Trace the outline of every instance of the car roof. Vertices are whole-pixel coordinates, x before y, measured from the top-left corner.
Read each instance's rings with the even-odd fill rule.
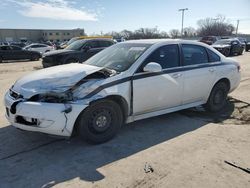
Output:
[[[202,43],[194,40],[190,40],[176,39],[141,39],[139,40],[131,40],[123,42],[125,43],[136,43],[141,44],[139,43],[144,44],[158,44],[162,43],[167,44],[176,44],[183,43],[194,44],[205,45]]]
[[[32,43],[29,45],[45,45],[47,44],[41,43]]]
[[[228,38],[226,39],[221,39],[218,41],[229,41],[238,40],[240,39],[234,38]]]

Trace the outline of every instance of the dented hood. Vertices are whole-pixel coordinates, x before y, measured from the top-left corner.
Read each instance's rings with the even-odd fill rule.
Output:
[[[104,68],[100,67],[92,66],[91,65],[72,63],[74,64],[69,64],[65,65],[57,66],[36,71],[23,77],[17,81],[14,85],[12,89],[20,94],[25,98],[28,98],[36,94],[39,94],[49,92],[64,92],[80,80],[89,75],[102,69]]]

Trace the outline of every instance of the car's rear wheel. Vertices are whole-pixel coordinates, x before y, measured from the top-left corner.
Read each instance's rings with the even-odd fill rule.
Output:
[[[2,57],[0,57],[0,63],[2,63]]]
[[[123,120],[122,111],[119,105],[111,100],[102,100],[95,102],[92,104],[81,113],[78,119],[77,126],[81,138],[90,143],[92,143],[96,144],[105,142],[111,139],[116,135],[122,124]]]
[[[31,57],[31,61],[38,61],[40,58],[40,56],[36,54],[33,54]]]
[[[211,92],[208,100],[206,104],[204,105],[205,109],[211,112],[216,112],[220,111],[224,107],[226,103],[227,97],[229,90],[229,86],[224,82],[218,82],[213,88]]]

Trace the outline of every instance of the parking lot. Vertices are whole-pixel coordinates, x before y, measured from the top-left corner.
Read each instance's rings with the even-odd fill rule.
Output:
[[[242,56],[231,57],[241,62],[242,80],[239,88],[231,94],[227,105],[224,111],[218,114],[211,114],[204,112],[202,108],[190,109],[140,121],[124,126],[116,138],[104,144],[98,145],[88,145],[76,137],[69,140],[60,139],[41,134],[21,131],[9,125],[5,117],[5,109],[2,101],[5,93],[16,80],[22,76],[41,67],[41,61],[30,62],[10,62],[0,64],[0,100],[0,187],[85,187],[194,187],[237,187],[242,188],[250,186],[250,174],[226,164],[225,160],[245,168],[250,168],[250,94],[250,52],[245,52]],[[146,173],[144,167],[152,166],[151,172]]]

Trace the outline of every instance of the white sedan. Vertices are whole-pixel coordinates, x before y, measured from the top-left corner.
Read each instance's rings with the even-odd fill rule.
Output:
[[[56,49],[52,46],[51,46],[44,44],[34,43],[29,45],[23,48],[26,50],[35,51],[42,53],[40,54],[43,54],[47,52],[55,50]]]
[[[240,67],[238,63],[231,59],[225,57],[210,46],[197,42],[178,40],[138,40],[119,43],[104,50],[82,64],[77,63],[53,67],[37,71],[25,76],[16,82],[5,95],[6,117],[12,125],[20,129],[39,132],[68,137],[72,136],[73,130],[78,131],[82,138],[88,142],[97,143],[105,142],[115,136],[122,124],[184,109],[201,105],[211,112],[218,112],[223,108],[226,102],[228,93],[236,89],[240,82]]]

